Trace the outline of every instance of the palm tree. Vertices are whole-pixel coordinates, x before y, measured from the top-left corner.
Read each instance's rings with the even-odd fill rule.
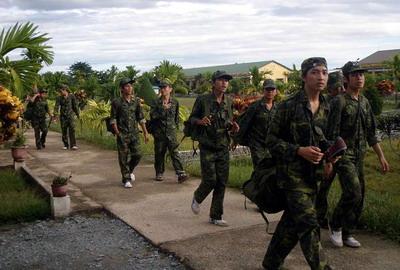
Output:
[[[184,74],[180,65],[173,63],[167,60],[160,61],[160,65],[155,67],[154,69],[154,73],[159,80],[169,79],[173,86],[181,85],[185,85]]]
[[[261,91],[261,82],[266,78],[264,77],[268,74],[272,75],[272,72],[270,71],[260,71],[258,67],[256,65],[249,69],[249,70],[251,77],[251,83],[256,90],[257,91]]]
[[[47,33],[39,34],[37,31],[38,26],[35,26],[29,22],[21,25],[17,23],[11,28],[7,30],[3,29],[0,35],[0,83],[11,89],[14,94],[20,97],[34,86],[38,79],[38,72],[42,67],[42,62],[48,65],[53,62],[54,53],[51,50],[51,46],[46,45],[46,42],[50,40]],[[12,52],[23,49],[23,58],[18,60],[11,60],[9,56]]]

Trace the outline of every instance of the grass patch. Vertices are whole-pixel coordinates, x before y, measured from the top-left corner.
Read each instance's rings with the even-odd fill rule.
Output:
[[[92,129],[88,128],[77,123],[75,130],[75,134],[77,139],[81,139],[89,143],[99,147],[103,149],[113,150],[117,150],[117,148],[115,136],[108,132],[104,129],[101,133]],[[154,143],[153,136],[150,135],[148,144],[144,143],[142,134],[140,136],[141,146],[140,146],[142,154],[146,156],[150,156],[154,155]],[[192,140],[189,138],[185,138],[180,145],[178,149],[181,150],[192,150]],[[59,123],[56,123],[51,126],[51,130],[61,133],[61,129]],[[177,134],[177,139],[179,143],[183,137],[183,132],[179,131]],[[60,144],[62,144],[61,137],[60,133]]]
[[[48,217],[50,214],[50,209],[49,202],[45,199],[41,197],[33,187],[29,186],[21,176],[11,169],[0,169],[0,224],[6,224],[31,221]]]
[[[231,159],[230,164],[229,179],[227,185],[234,188],[240,188],[245,181],[249,179],[253,170],[252,163],[250,158],[238,158],[234,159]],[[194,161],[189,164],[185,168],[188,173],[193,176],[201,177],[200,161]]]
[[[191,111],[194,104],[196,98],[194,97],[176,97],[176,98],[179,102],[179,104],[186,107]]]

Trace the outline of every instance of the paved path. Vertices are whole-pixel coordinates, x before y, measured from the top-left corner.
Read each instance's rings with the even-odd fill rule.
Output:
[[[201,206],[201,213],[197,216],[193,215],[190,208],[193,192],[199,183],[199,179],[192,179],[182,184],[178,184],[173,171],[167,171],[164,182],[154,182],[154,169],[151,163],[141,162],[135,171],[136,179],[132,189],[126,189],[122,187],[116,152],[101,149],[79,141],[79,151],[63,150],[59,133],[49,132],[46,149],[38,151],[34,147],[32,132],[29,134],[30,154],[27,165],[33,172],[42,176],[49,184],[51,176],[58,172],[72,171],[73,175],[72,182],[77,199],[71,193],[75,208],[85,204],[84,209],[103,207],[132,227],[156,245],[169,252],[174,253],[194,269],[261,269],[261,262],[271,236],[266,234],[264,221],[251,204],[247,211],[243,206],[244,198],[237,190],[227,189],[225,198],[224,217],[229,223],[229,227],[223,228],[208,224],[208,211],[210,204],[210,196]],[[326,231],[322,232],[322,242],[331,263],[336,269],[400,269],[400,246],[382,238],[364,233],[358,235],[364,247],[357,249],[344,248],[335,250],[327,239]],[[285,265],[288,269],[309,269],[298,247],[286,258]],[[269,218],[273,221],[279,220],[279,215],[270,215]]]

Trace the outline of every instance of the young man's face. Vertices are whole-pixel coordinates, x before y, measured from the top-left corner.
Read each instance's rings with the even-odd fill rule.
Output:
[[[125,95],[131,95],[133,91],[133,86],[129,83],[124,85],[123,86],[121,89],[122,93]]]
[[[161,88],[160,91],[160,92],[162,96],[166,96],[170,94],[172,91],[172,87],[168,85],[166,86]]]
[[[229,85],[229,80],[225,78],[217,78],[213,83],[213,89],[218,92],[225,92],[227,89]]]
[[[275,97],[277,93],[277,90],[274,88],[265,88],[264,91],[264,97],[268,100],[273,100]]]
[[[348,80],[348,88],[351,89],[361,89],[364,87],[365,81],[365,77],[363,72],[352,72],[354,73],[350,73],[346,79]]]
[[[61,89],[60,92],[62,96],[67,96],[68,95],[68,91],[65,89]]]
[[[328,79],[328,71],[326,67],[322,65],[314,67],[307,71],[306,75],[303,78],[304,84],[305,82],[305,87],[312,90],[321,91],[326,87]]]

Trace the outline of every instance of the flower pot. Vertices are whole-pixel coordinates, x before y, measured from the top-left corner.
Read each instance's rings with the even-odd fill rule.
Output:
[[[67,185],[59,186],[53,185],[53,184],[51,185],[53,197],[63,197],[67,195]]]
[[[11,147],[11,151],[13,159],[17,162],[21,162],[24,161],[27,155],[27,147],[25,146],[21,146],[17,147]]]

